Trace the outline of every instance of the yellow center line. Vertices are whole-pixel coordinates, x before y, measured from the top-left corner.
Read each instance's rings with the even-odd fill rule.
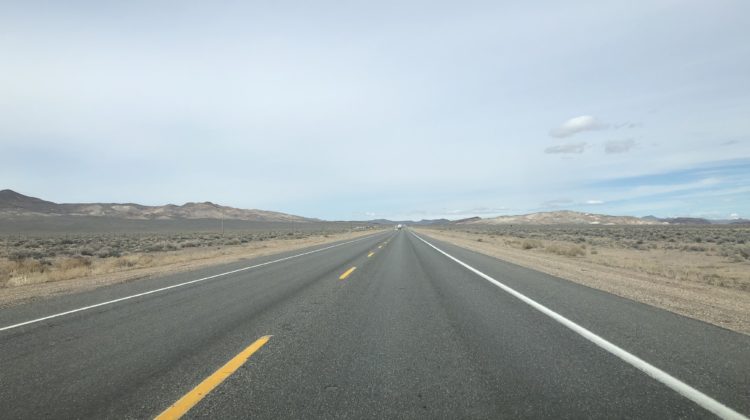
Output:
[[[356,270],[357,267],[355,266],[356,267],[352,267],[343,273],[339,278],[339,280],[343,280],[347,278],[352,272]]]
[[[376,252],[371,252],[368,254],[368,258],[372,257],[375,253]]]
[[[378,246],[378,249],[381,249],[382,247],[382,245]]]
[[[157,420],[174,419],[179,419],[207,395],[217,386],[237,370],[241,366],[259,349],[271,339],[270,335],[261,337],[204,380],[198,385],[172,405],[156,417]]]

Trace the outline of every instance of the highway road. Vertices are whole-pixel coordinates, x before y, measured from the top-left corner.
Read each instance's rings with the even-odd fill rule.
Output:
[[[750,413],[750,337],[624,299],[403,230],[383,232],[356,240],[159,278],[105,287],[76,295],[60,296],[0,311],[0,418],[28,418],[208,418],[715,418],[742,418]]]

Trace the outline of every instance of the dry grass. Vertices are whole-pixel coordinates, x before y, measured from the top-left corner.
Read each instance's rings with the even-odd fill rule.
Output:
[[[506,226],[487,226],[475,225],[470,227],[441,227],[442,232],[454,234],[462,234],[469,238],[476,238],[477,242],[494,243],[505,248],[515,248],[537,253],[546,253],[569,257],[579,257],[603,266],[619,268],[660,276],[678,281],[698,282],[750,292],[750,228],[743,226],[541,226],[526,225]]]
[[[30,236],[5,236],[0,243],[0,288],[59,281],[138,268],[153,267],[182,262],[189,258],[208,259],[225,254],[227,249],[239,247],[253,247],[273,241],[293,241],[313,237],[345,233],[347,229],[309,230],[275,230],[244,232],[208,233],[108,234]]]
[[[573,257],[582,256],[586,255],[586,251],[585,246],[578,245],[574,244],[566,244],[552,243],[544,247],[544,251],[555,254],[564,256]]]
[[[259,240],[243,240],[239,237],[229,238],[211,234],[208,242],[200,240],[203,234],[186,234],[180,246],[176,246],[175,241],[164,237],[150,236],[139,244],[133,238],[107,235],[85,236],[72,240],[68,238],[33,238],[20,243],[31,243],[51,241],[57,243],[64,241],[73,249],[80,249],[80,242],[108,242],[104,247],[111,249],[112,243],[132,242],[140,250],[136,252],[125,250],[123,255],[111,255],[110,251],[102,252],[102,248],[92,250],[92,256],[73,251],[67,255],[49,256],[50,252],[43,247],[36,250],[40,255],[19,257],[19,247],[10,250],[12,258],[0,257],[0,307],[52,294],[69,293],[109,284],[168,273],[183,271],[301,248],[371,234],[373,230],[361,231],[317,232],[286,234],[270,234]],[[215,235],[221,242],[217,245],[209,241],[216,240]],[[254,236],[263,235],[255,232]]]
[[[748,250],[746,241],[750,239],[750,227],[640,226],[564,226],[521,226],[509,227],[485,226],[468,228],[457,226],[425,229],[418,229],[421,233],[508,261],[628,298],[663,308],[750,335],[750,260],[746,255]]]

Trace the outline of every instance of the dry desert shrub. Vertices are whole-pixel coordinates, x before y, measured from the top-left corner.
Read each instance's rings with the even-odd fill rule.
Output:
[[[587,254],[585,248],[579,245],[571,244],[551,244],[544,247],[545,251],[559,255],[571,257],[583,256]]]
[[[526,250],[531,249],[537,248],[541,248],[543,245],[541,241],[536,239],[525,239],[521,244],[521,248]]]
[[[351,229],[347,226],[311,225],[304,227],[241,231],[228,231],[223,234],[212,232],[144,233],[126,233],[72,234],[40,236],[8,235],[0,238],[0,287],[5,287],[70,279],[86,276],[189,261],[193,258],[208,258],[224,254],[228,250],[271,239],[289,240],[309,237],[344,233]]]
[[[59,269],[65,271],[69,270],[73,270],[81,268],[90,267],[91,265],[91,260],[87,258],[79,257],[75,257],[71,258],[67,258],[59,260],[55,265]]]
[[[525,242],[538,240],[544,242],[549,241],[578,244],[583,246],[612,249],[627,249],[647,252],[653,250],[676,250],[687,253],[697,253],[723,256],[733,261],[750,261],[750,227],[741,225],[658,225],[636,226],[580,225],[473,225],[467,226],[440,226],[441,229],[502,239],[507,244],[524,249],[542,248],[534,242]]]
[[[548,254],[547,258],[566,257],[582,258],[588,262],[607,267],[630,270],[677,281],[695,282],[739,290],[750,290],[750,227],[739,225],[703,225],[597,226],[579,225],[557,226],[529,225],[496,226],[490,225],[480,225],[464,226],[437,226],[440,231],[475,237],[492,237],[491,245],[498,248],[521,249],[531,254],[538,253]]]
[[[0,286],[17,286],[27,284],[61,280],[78,277],[87,274],[90,270],[91,262],[88,258],[80,257],[75,257],[71,258],[64,258],[53,260],[38,260],[30,259],[3,261],[0,265]]]

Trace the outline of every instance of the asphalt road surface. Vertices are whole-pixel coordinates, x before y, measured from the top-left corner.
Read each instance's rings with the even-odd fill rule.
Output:
[[[198,418],[655,418],[742,418],[750,413],[750,337],[615,296],[424,237],[433,247],[407,229],[376,234],[351,242],[260,258],[188,273],[107,287],[84,293],[57,297],[0,311],[0,418],[152,418],[159,415]]]

